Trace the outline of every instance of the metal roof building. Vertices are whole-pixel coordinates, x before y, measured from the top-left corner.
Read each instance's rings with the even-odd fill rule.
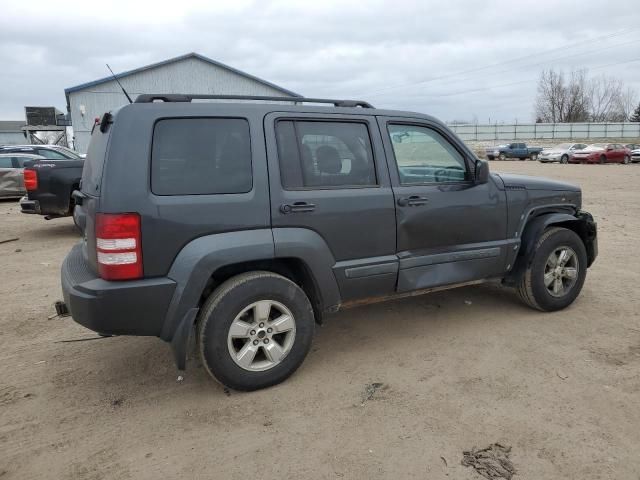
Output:
[[[25,125],[25,121],[0,121],[0,145],[12,145],[29,143],[28,142],[22,129]]]
[[[275,96],[301,96],[294,92],[196,53],[184,55],[115,75],[134,101],[138,95],[146,93],[166,93],[233,94]],[[95,118],[110,110],[117,108],[127,103],[127,99],[113,77],[104,78],[65,89],[67,108],[70,114],[73,128],[75,149],[80,152],[86,152],[90,138],[90,134]]]

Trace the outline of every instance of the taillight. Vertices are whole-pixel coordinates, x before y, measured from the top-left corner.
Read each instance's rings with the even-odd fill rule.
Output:
[[[32,191],[38,189],[38,184],[37,171],[30,169],[26,168],[23,170],[24,184],[27,191]]]
[[[140,216],[136,213],[114,214],[105,214],[97,213],[96,218],[96,238],[98,269],[100,277],[106,280],[128,280],[141,278],[143,275]]]

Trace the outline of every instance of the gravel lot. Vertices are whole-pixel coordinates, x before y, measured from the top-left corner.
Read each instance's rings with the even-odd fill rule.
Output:
[[[600,254],[576,303],[564,312],[545,315],[523,307],[511,292],[492,285],[476,286],[344,311],[331,317],[318,329],[313,350],[300,370],[281,386],[249,394],[227,392],[208,377],[198,361],[191,359],[183,381],[178,382],[169,347],[158,339],[122,337],[68,343],[96,336],[68,319],[51,319],[53,302],[60,298],[59,267],[66,252],[79,238],[70,219],[50,220],[20,214],[15,202],[0,202],[0,240],[19,236],[19,241],[0,244],[3,279],[0,290],[0,479],[6,479],[313,478],[354,478],[481,479],[473,469],[461,466],[462,451],[499,442],[510,447],[517,478],[634,479],[640,478],[640,255],[640,165],[543,165],[531,162],[492,162],[491,169],[576,181],[584,189],[584,207],[598,219]],[[383,384],[376,392],[366,387],[376,381]]]

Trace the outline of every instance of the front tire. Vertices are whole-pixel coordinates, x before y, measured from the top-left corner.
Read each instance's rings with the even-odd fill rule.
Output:
[[[567,164],[569,158],[566,154],[562,156],[560,162],[562,164]]]
[[[601,164],[605,164],[606,162],[606,157],[605,155],[601,155],[599,159],[599,163]]]
[[[625,156],[623,162],[625,165],[630,163],[630,158],[629,156]]]
[[[586,249],[580,237],[574,232],[565,228],[557,227],[551,227],[544,232],[538,240],[535,247],[533,259],[520,279],[517,288],[518,295],[523,302],[532,308],[548,312],[564,309],[576,299],[582,288],[586,277],[587,261]]]
[[[506,156],[504,153],[501,153],[498,155],[498,159],[502,161],[505,161],[507,157]]]
[[[533,161],[537,160],[538,159],[538,155],[537,153],[533,153],[530,155],[530,159]]]
[[[237,390],[250,391],[268,387],[280,383],[293,374],[302,363],[310,349],[315,326],[314,314],[308,298],[300,287],[285,277],[271,272],[257,271],[238,275],[226,281],[211,294],[200,311],[197,328],[198,346],[202,362],[211,376],[227,387]]]

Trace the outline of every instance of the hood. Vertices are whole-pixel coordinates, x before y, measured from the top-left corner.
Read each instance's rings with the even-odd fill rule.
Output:
[[[546,154],[560,154],[565,152],[567,150],[548,148],[550,149],[543,149],[542,152]]]
[[[531,190],[562,191],[580,192],[582,190],[577,186],[572,184],[545,178],[514,174],[497,173],[506,188],[513,188]]]

